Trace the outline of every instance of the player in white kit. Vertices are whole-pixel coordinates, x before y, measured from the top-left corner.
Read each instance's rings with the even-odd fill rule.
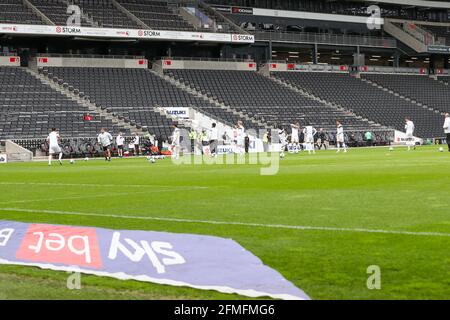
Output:
[[[287,144],[287,136],[285,131],[281,126],[278,131],[278,136],[280,141],[279,141],[281,146],[280,155],[281,158],[284,158],[285,156],[284,152],[286,148]]]
[[[300,126],[299,122],[294,123],[296,124],[291,124],[291,142],[294,152],[295,153],[299,153],[299,134]]]
[[[245,146],[245,129],[243,125],[242,121],[238,121],[236,127],[236,152],[242,155],[244,154]]]
[[[341,152],[340,151],[341,146],[344,150],[344,153],[348,152],[347,151],[347,147],[345,143],[344,133],[344,129],[340,121],[336,121],[337,129],[336,136],[336,140],[337,152]]]
[[[60,137],[58,131],[57,133],[56,128],[52,128],[52,132],[48,135],[47,139],[48,145],[49,143],[49,148],[48,165],[51,165],[53,156],[55,154],[59,154],[59,158],[58,160],[61,166],[62,164],[62,155],[63,155],[61,147],[59,145],[60,141]]]
[[[413,134],[414,134],[415,126],[409,117],[405,118],[405,122],[406,138],[406,144],[408,148],[408,151],[410,151],[412,146],[414,149],[415,150],[416,149]]]
[[[315,154],[314,143],[314,136],[316,135],[317,131],[313,126],[306,126],[303,131],[305,138],[305,142],[306,148],[309,154],[313,153],[314,154]]]
[[[122,132],[119,132],[118,136],[116,138],[116,142],[118,153],[118,155],[121,159],[123,156],[123,152],[124,148],[125,138],[123,136]]]
[[[180,145],[181,135],[179,127],[178,129],[178,124],[174,123],[172,126],[173,128],[173,132],[171,138],[171,139],[172,159],[179,159],[180,153],[180,149],[181,149]]]
[[[98,142],[102,148],[104,154],[105,160],[106,161],[111,161],[111,144],[113,140],[113,138],[106,128],[102,128],[100,133],[97,137]]]

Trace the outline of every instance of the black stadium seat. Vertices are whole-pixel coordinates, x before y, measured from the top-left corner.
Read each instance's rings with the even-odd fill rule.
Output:
[[[78,104],[73,100],[47,86],[21,68],[15,67],[0,67],[0,138],[45,138],[51,128],[56,126],[63,137],[95,137],[102,127],[106,127],[113,131],[120,130],[112,122]],[[83,117],[88,111],[93,117],[93,121],[83,121]]]

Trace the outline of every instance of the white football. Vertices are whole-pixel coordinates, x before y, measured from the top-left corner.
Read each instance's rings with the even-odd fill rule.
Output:
[[[71,159],[70,160],[70,164],[74,164],[75,162],[75,160]]]
[[[89,158],[87,157],[83,160],[85,161],[89,161]]]
[[[439,150],[439,152],[443,152],[444,151],[443,147],[440,147]]]
[[[393,151],[394,149],[395,148],[391,147],[390,146],[389,151]]]

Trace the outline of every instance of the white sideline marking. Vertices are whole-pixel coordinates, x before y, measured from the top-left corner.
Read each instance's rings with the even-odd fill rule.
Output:
[[[151,190],[134,192],[120,193],[112,193],[95,195],[75,196],[60,197],[52,198],[33,199],[27,200],[18,200],[12,201],[0,202],[0,205],[5,205],[17,203],[27,203],[47,201],[50,202],[62,200],[76,200],[80,199],[99,198],[106,197],[127,196],[141,194],[158,193],[163,192],[167,192],[174,191],[171,189],[159,189],[155,190]]]
[[[0,208],[0,211],[12,211],[17,212],[40,213],[63,215],[90,216],[101,217],[127,219],[148,220],[164,221],[186,223],[197,223],[217,225],[234,225],[250,227],[272,228],[281,229],[307,230],[324,231],[350,232],[371,233],[401,235],[424,236],[450,237],[450,233],[428,232],[418,232],[408,231],[390,230],[355,228],[324,227],[318,226],[298,226],[292,225],[270,224],[251,223],[241,222],[234,222],[207,220],[184,219],[178,218],[168,218],[144,216],[132,216],[112,214],[85,213],[81,212],[60,211],[52,210],[39,210],[15,208]]]
[[[32,185],[55,186],[69,186],[92,187],[133,187],[164,188],[180,189],[184,190],[207,189],[210,187],[204,186],[177,186],[155,185],[140,185],[134,184],[130,185],[122,184],[80,184],[74,183],[40,182],[0,182],[0,185]]]

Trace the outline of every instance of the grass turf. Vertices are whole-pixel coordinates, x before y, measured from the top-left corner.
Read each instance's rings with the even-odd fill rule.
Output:
[[[402,147],[391,152],[386,148],[354,149],[345,155],[323,150],[315,155],[289,155],[281,160],[278,175],[261,177],[258,165],[173,165],[168,158],[151,165],[144,159],[114,159],[110,164],[103,161],[77,161],[73,164],[47,166],[45,162],[0,165],[0,219],[30,222],[203,234],[232,238],[262,259],[264,263],[280,272],[314,299],[448,299],[450,295],[450,236],[391,234],[336,230],[301,230],[254,226],[115,218],[102,216],[113,214],[128,216],[156,217],[298,226],[375,229],[401,231],[450,233],[450,153],[438,153],[435,146],[408,152]],[[71,291],[65,288],[67,274],[30,267],[0,266],[0,299],[239,299],[243,297],[214,292],[82,275],[83,291]],[[370,264],[381,267],[381,290],[368,290],[366,284],[368,275],[365,271]],[[39,210],[92,213],[97,216],[69,215],[40,212]],[[27,213],[20,209],[35,210]]]

